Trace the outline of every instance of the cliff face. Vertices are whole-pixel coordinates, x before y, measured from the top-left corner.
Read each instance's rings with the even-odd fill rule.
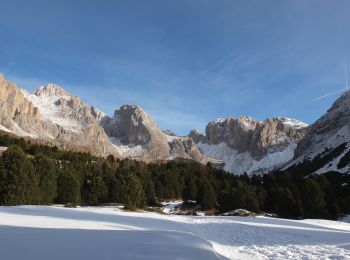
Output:
[[[209,161],[214,161],[201,154],[198,148],[191,138],[187,137],[179,137],[168,131],[162,131],[152,118],[144,111],[139,107],[135,105],[124,105],[116,110],[113,118],[105,117],[100,122],[108,135],[116,146],[117,150],[124,156],[148,161],[157,160],[166,160],[178,158],[190,159],[205,163]],[[95,113],[97,117],[98,113]]]
[[[306,125],[296,120],[285,118],[276,118],[268,119],[262,122],[256,120],[246,116],[244,116],[237,118],[232,118],[230,117],[226,119],[216,120],[209,123],[206,128],[206,136],[208,140],[207,142],[211,144],[218,144],[222,142],[226,143],[231,148],[236,150],[240,153],[249,152],[255,157],[258,158],[262,156],[272,149],[276,149],[288,145],[292,142],[301,139],[304,135],[304,128]]]
[[[2,126],[3,130],[11,131],[11,129],[15,130],[19,136],[30,136],[37,137],[40,126],[41,115],[37,107],[36,107],[28,100],[25,97],[21,90],[17,88],[15,84],[5,80],[3,76],[0,73],[0,123]]]
[[[297,120],[286,118],[273,118],[260,122],[247,116],[243,116],[236,118],[218,119],[208,123],[206,127],[206,134],[204,135],[197,131],[193,131],[189,134],[196,142],[202,152],[206,155],[225,162],[225,170],[240,174],[245,172],[252,173],[262,171],[268,171],[285,163],[292,159],[294,155],[294,151],[297,142],[303,138],[305,131],[307,125]]]
[[[58,147],[64,149],[69,149],[89,152],[96,155],[107,155],[109,154],[118,155],[114,147],[110,142],[107,136],[97,122],[87,106],[77,97],[71,95],[58,86],[52,84],[39,88],[32,94],[16,87],[17,86],[1,77],[0,80],[0,122],[8,131],[20,136],[28,136]]]

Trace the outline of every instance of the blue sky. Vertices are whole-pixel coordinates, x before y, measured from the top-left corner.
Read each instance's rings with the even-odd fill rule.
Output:
[[[207,122],[218,117],[249,115],[260,120],[275,116],[287,116],[311,123],[324,113],[345,87],[344,63],[348,62],[350,68],[350,1],[346,0],[295,0],[235,1],[231,0],[195,1],[189,0],[129,1],[37,1],[2,0],[0,12],[0,72],[20,86],[29,90],[50,82],[58,84],[73,94],[81,96],[86,103],[95,105],[110,115],[122,104],[138,104],[151,114],[162,128],[172,130],[181,135],[187,134],[193,128],[204,129]]]

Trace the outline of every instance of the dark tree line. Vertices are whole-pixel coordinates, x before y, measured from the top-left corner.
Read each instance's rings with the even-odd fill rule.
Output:
[[[255,175],[250,177],[247,175],[237,176],[212,167],[189,161],[171,161],[166,163],[152,164],[126,159],[122,160],[116,159],[111,156],[107,158],[97,158],[85,153],[77,153],[61,151],[54,147],[31,144],[24,140],[1,136],[0,145],[9,147],[0,158],[0,205],[71,203],[85,205],[99,205],[105,203],[122,203],[127,208],[140,208],[157,205],[157,201],[165,199],[177,199],[181,198],[185,201],[197,201],[204,210],[214,209],[220,212],[224,212],[239,208],[243,208],[256,212],[271,212],[287,218],[325,218],[336,219],[339,214],[350,214],[350,175],[344,175],[337,173],[330,173],[305,177],[301,165],[282,173],[278,172],[271,173],[260,176]]]

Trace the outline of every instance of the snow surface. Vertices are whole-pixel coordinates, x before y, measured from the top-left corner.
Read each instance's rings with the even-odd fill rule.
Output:
[[[199,142],[197,145],[202,153],[203,153],[207,156],[220,160],[221,160],[225,163],[224,170],[237,174],[241,174],[246,173],[250,174],[256,172],[263,172],[276,167],[280,166],[285,163],[291,160],[294,155],[294,151],[296,147],[296,143],[290,143],[286,148],[281,151],[277,151],[269,153],[261,159],[259,160],[254,159],[249,152],[240,153],[234,149],[230,148],[226,143],[222,142],[216,145]]]
[[[321,220],[304,220],[300,221],[262,217],[251,218],[239,217],[200,217],[165,215],[143,212],[128,212],[112,207],[83,207],[74,209],[58,207],[38,206],[19,206],[15,207],[0,207],[0,249],[1,259],[11,260],[26,259],[46,260],[71,259],[160,259],[273,259],[350,259],[350,223]]]
[[[165,201],[161,203],[163,205],[162,212],[166,214],[173,214],[179,206],[180,207],[183,203],[183,201],[181,200],[178,200],[174,201]]]

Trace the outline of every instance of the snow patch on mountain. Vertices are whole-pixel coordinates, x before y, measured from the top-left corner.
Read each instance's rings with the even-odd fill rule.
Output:
[[[113,137],[109,137],[109,138],[111,142],[114,146],[120,155],[124,158],[133,158],[142,156],[142,155],[144,152],[144,148],[140,145],[129,144],[127,145],[122,144],[121,140],[117,138]]]
[[[13,121],[12,126],[13,131],[10,132],[14,133],[19,136],[24,137],[29,137],[36,138],[39,136],[35,133],[38,131],[34,128],[32,129],[32,133],[31,131],[30,133],[23,130],[17,123]]]
[[[245,172],[249,174],[265,172],[274,168],[278,167],[292,159],[294,155],[294,150],[296,146],[296,143],[291,143],[283,149],[276,151],[268,153],[259,160],[253,158],[249,152],[240,153],[234,149],[230,148],[224,141],[218,144],[210,144],[199,142],[197,145],[201,151],[205,155],[216,159],[221,160],[225,163],[224,170],[237,174],[241,174],[245,173]]]
[[[12,133],[14,132],[0,124],[0,131],[9,132],[7,133]]]
[[[170,143],[176,140],[181,140],[182,138],[178,136],[174,136],[166,134],[164,134],[169,143]]]
[[[338,129],[334,132],[324,135],[318,135],[314,137],[315,143],[307,152],[307,156],[312,159],[313,158],[320,153],[324,151],[325,148],[334,148],[345,142],[348,142],[350,139],[350,130],[348,125],[345,125],[345,126],[339,129]]]
[[[338,156],[321,168],[316,171],[315,174],[321,174],[326,173],[332,171],[336,171],[342,173],[346,173],[350,172],[350,165],[348,165],[344,167],[341,169],[338,168],[338,164],[342,158],[350,149],[350,148],[347,148]]]
[[[303,155],[296,158],[283,167],[282,170],[285,170],[292,166],[301,162],[305,159],[309,159],[310,160],[314,159],[317,155],[321,154],[327,149],[333,149],[342,144],[346,142],[349,142],[350,138],[350,129],[348,125],[346,125],[341,128],[329,133],[320,135],[313,135],[313,144],[309,146],[309,148],[305,151]],[[333,170],[340,172],[344,172],[346,170],[344,169],[341,171],[335,167],[343,155],[340,155],[331,162],[330,162],[325,166],[318,170],[316,173],[322,173]]]
[[[299,129],[304,128],[309,126],[309,125],[305,123],[295,119],[283,117],[279,117],[276,119],[278,119],[283,123],[286,125],[288,125],[297,129]]]
[[[53,84],[49,84],[45,87],[41,87],[33,94],[28,93],[27,91],[22,89],[22,92],[26,98],[34,104],[39,110],[42,116],[42,120],[51,122],[60,126],[69,131],[80,133],[82,129],[81,123],[77,119],[73,118],[72,109],[68,107],[62,105],[63,102],[67,102],[71,101],[71,96],[64,91],[58,86]],[[61,91],[53,92],[54,87]],[[49,89],[49,91],[45,91],[45,88]]]

